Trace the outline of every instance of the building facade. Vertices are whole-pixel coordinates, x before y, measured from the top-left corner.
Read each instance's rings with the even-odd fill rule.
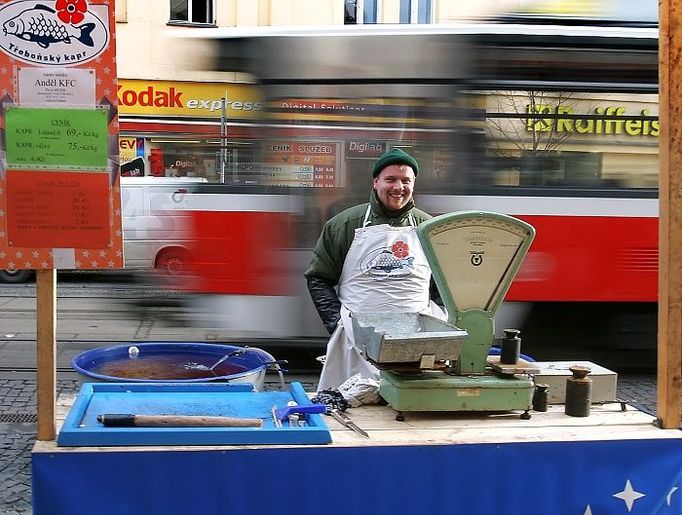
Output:
[[[394,145],[409,146],[434,176],[423,179],[438,188],[452,166],[447,143],[428,137],[413,113],[424,112],[424,106],[402,104],[391,99],[367,98],[339,101],[323,97],[282,99],[273,109],[281,120],[300,129],[271,134],[271,141],[261,141],[258,126],[267,107],[254,78],[244,73],[213,71],[208,48],[185,35],[216,27],[245,31],[255,27],[341,27],[345,25],[426,23],[437,25],[478,15],[528,7],[529,3],[521,0],[476,2],[474,6],[435,0],[262,0],[137,2],[117,0],[118,95],[120,119],[120,155],[122,164],[139,158],[135,167],[123,167],[123,173],[163,176],[199,176],[213,182],[226,182],[226,176],[245,181],[244,174],[259,170],[252,182],[271,185],[353,187],[356,177],[363,177],[369,161]],[[472,180],[479,184],[514,186],[540,186],[586,182],[620,183],[630,187],[655,187],[657,179],[657,95],[554,93],[533,91],[477,92],[472,102],[482,119],[489,153],[497,164]],[[595,10],[591,2],[577,2],[578,7]]]

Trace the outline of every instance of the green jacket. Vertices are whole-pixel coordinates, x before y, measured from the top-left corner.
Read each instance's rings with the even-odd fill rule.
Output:
[[[311,262],[304,273],[305,277],[316,277],[327,281],[334,285],[338,284],[345,259],[355,235],[355,229],[362,227],[368,203],[364,203],[344,210],[326,222],[312,254]],[[400,212],[388,214],[372,189],[369,200],[371,211],[368,225],[376,225],[387,224],[391,226],[400,227],[410,225],[409,215],[412,214],[417,225],[423,221],[432,218],[429,214],[414,207],[413,199]]]

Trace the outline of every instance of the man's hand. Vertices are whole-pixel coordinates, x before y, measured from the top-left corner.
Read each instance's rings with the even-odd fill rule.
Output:
[[[314,304],[323,323],[330,335],[334,332],[340,317],[341,303],[338,298],[334,286],[326,280],[316,277],[309,276],[307,278],[307,286]]]

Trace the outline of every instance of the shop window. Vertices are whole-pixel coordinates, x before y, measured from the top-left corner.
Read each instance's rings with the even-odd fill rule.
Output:
[[[378,4],[377,0],[344,0],[344,24],[348,25],[359,24],[374,24],[378,22]]]
[[[400,15],[399,20],[401,24],[413,24],[417,23],[424,24],[428,24],[433,22],[432,0],[400,0]]]
[[[214,11],[213,4],[214,0],[170,0],[170,23],[174,22],[198,24],[214,24]]]

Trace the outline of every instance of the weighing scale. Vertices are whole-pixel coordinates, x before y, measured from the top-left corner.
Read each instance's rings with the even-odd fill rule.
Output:
[[[417,227],[417,232],[448,314],[447,323],[426,315],[412,313],[392,314],[364,313],[354,314],[353,320],[356,344],[366,358],[380,369],[380,394],[397,412],[397,420],[403,420],[405,411],[500,411],[523,410],[522,419],[530,418],[534,383],[530,375],[538,368],[524,360],[506,366],[488,356],[494,337],[494,316],[521,265],[536,232],[532,226],[511,216],[490,212],[468,211],[445,214],[424,222]]]

